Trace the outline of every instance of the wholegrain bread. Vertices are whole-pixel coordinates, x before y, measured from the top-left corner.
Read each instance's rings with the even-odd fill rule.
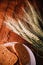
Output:
[[[30,60],[30,57],[28,52],[24,46],[22,45],[24,44],[15,44],[14,46],[14,50],[18,57],[19,57],[20,65],[22,64],[23,65],[29,64]]]
[[[18,60],[17,56],[9,51],[7,48],[2,45],[0,45],[0,65],[14,65]]]

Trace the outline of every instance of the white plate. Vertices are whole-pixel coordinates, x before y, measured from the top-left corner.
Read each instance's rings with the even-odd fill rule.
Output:
[[[28,65],[36,65],[36,62],[35,57],[33,53],[30,48],[23,44],[29,53],[30,57],[30,64]],[[7,47],[8,46],[13,46],[13,50],[14,49],[14,45],[18,42],[10,42],[3,45]]]
[[[35,57],[33,53],[30,48],[23,44],[26,48],[30,55],[30,65],[36,65],[36,62]]]

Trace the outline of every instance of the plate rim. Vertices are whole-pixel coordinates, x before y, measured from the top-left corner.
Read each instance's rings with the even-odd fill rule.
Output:
[[[36,65],[36,61],[35,56],[31,49],[27,46],[24,44],[23,44],[29,53],[30,57],[30,61],[31,59],[30,64],[31,65]]]

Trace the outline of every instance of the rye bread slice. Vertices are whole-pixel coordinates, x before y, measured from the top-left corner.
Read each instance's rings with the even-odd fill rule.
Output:
[[[20,65],[22,64],[23,65],[28,65],[30,62],[30,57],[28,52],[24,46],[22,45],[24,44],[15,44],[14,46],[14,50],[18,57],[20,62]]]
[[[18,60],[17,56],[9,51],[7,48],[2,45],[0,45],[0,65],[14,65]]]

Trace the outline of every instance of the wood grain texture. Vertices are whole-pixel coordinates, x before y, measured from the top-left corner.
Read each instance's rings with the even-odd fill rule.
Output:
[[[6,18],[6,16],[9,16],[13,18],[16,18],[14,17],[15,16],[14,11],[15,13],[19,13],[19,11],[22,11],[20,9],[23,6],[23,4],[20,4],[20,1],[21,3],[24,3],[19,0],[19,1],[17,1],[16,0],[15,1],[13,0],[12,1],[10,0],[8,1],[8,0],[3,0],[3,1],[0,1],[0,43],[13,42],[15,41],[15,42],[20,42],[21,43],[23,42],[24,44],[25,40],[21,38],[20,36],[17,35],[16,33],[13,33],[9,28],[6,27],[6,25],[4,23],[7,20],[5,18]],[[13,15],[14,15],[14,16]]]

